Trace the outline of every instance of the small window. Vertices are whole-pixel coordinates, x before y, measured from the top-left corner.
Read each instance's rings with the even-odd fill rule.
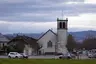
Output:
[[[47,47],[52,47],[52,42],[50,40],[47,44]]]

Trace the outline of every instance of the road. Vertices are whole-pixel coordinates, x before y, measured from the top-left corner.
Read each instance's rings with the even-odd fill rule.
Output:
[[[47,56],[29,56],[29,59],[49,59],[58,58],[58,56],[52,56],[54,55],[50,56],[49,55]],[[8,56],[0,56],[0,58],[8,58]]]
[[[47,55],[43,56],[29,56],[29,59],[58,59],[59,56],[50,55]],[[86,56],[80,56],[79,59],[88,59],[88,57]],[[0,56],[0,58],[9,58],[6,56]],[[78,60],[78,57],[77,58]]]

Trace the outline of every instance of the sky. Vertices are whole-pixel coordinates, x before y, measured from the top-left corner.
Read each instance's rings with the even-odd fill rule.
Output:
[[[62,19],[68,18],[68,31],[71,32],[81,31],[90,30],[96,30],[96,0],[0,0],[0,32],[5,34],[8,33],[40,33],[45,32],[49,29],[53,29],[51,30],[56,31],[57,25],[57,21],[56,23],[57,18],[64,18]]]

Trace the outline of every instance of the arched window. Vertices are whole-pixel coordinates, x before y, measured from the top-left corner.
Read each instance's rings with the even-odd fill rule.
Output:
[[[63,22],[63,28],[67,28],[65,26],[65,22]]]
[[[62,22],[59,23],[59,28],[62,28]]]
[[[50,40],[47,44],[47,47],[52,47],[52,42]]]

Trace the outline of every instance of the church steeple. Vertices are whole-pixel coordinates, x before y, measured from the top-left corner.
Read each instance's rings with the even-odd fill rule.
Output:
[[[68,19],[66,18],[65,20],[57,18],[57,52],[59,53],[66,54],[68,52],[66,47],[67,41],[67,34],[68,36],[67,29],[67,23]]]
[[[64,20],[57,18],[57,29],[67,29],[67,24],[68,18],[65,19],[67,20]]]

